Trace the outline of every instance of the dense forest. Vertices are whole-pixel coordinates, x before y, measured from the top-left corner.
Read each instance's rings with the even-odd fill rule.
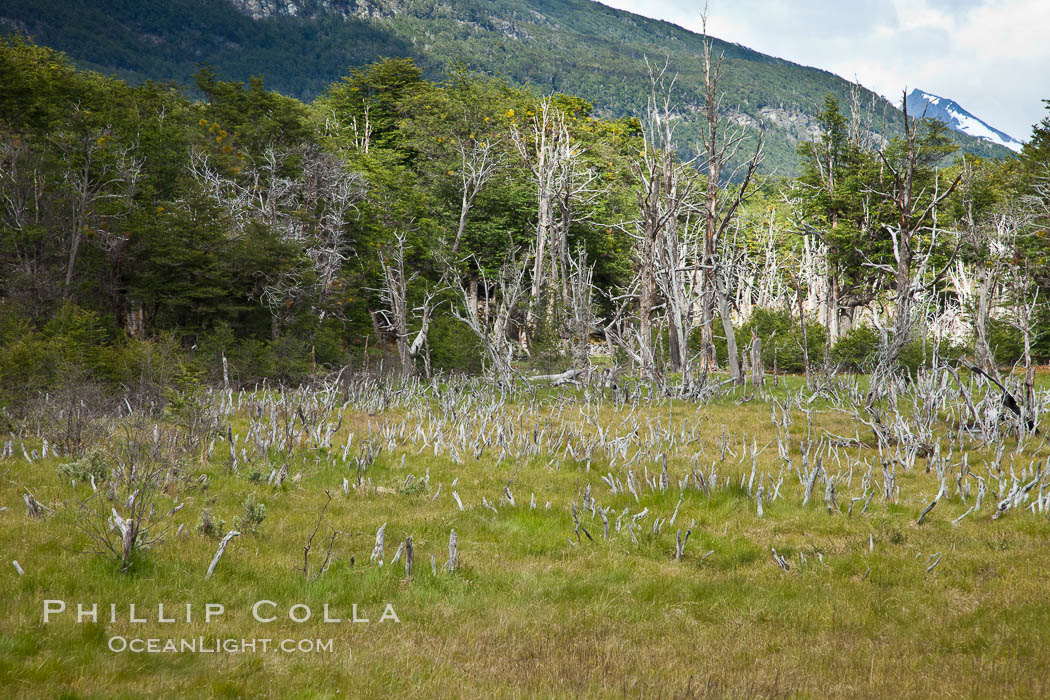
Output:
[[[739,381],[746,370],[903,372],[922,363],[964,360],[991,374],[1050,357],[1050,116],[1037,125],[1021,157],[995,162],[960,156],[943,123],[905,118],[892,142],[872,138],[862,99],[824,98],[819,137],[798,147],[803,170],[797,179],[762,176],[762,146],[718,110],[718,56],[714,55],[701,109],[703,138],[691,158],[683,158],[671,88],[674,67],[637,65],[638,77],[652,86],[645,118],[600,119],[589,101],[567,94],[542,95],[463,69],[429,81],[411,59],[385,59],[349,73],[308,103],[268,90],[261,79],[231,83],[207,67],[194,76],[200,100],[167,83],[135,84],[74,68],[62,53],[11,37],[0,45],[0,402],[12,416],[43,393],[77,387],[77,395],[156,403],[202,381],[247,386],[264,380],[289,383],[348,364],[377,366],[406,375],[488,371],[497,383],[539,372],[567,377],[596,365],[688,394],[701,391],[715,369]]]

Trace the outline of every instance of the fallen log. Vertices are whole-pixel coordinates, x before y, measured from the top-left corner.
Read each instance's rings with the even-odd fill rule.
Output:
[[[574,368],[558,374],[540,375],[526,378],[531,382],[539,382],[548,381],[554,386],[559,386],[563,384],[570,383],[578,384],[577,377],[585,373],[583,369]]]

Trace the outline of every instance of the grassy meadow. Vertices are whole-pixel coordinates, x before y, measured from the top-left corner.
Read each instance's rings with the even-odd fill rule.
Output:
[[[149,493],[159,514],[184,505],[152,532],[165,536],[131,559],[128,572],[84,530],[127,504],[113,471],[92,486],[66,467],[74,458],[42,455],[46,426],[25,425],[0,460],[0,547],[6,560],[0,570],[0,683],[10,697],[582,697],[1047,697],[1050,635],[1048,484],[1042,479],[1050,452],[1043,434],[1019,439],[1007,422],[988,444],[963,428],[968,416],[950,389],[933,407],[934,450],[891,439],[882,444],[848,407],[849,385],[810,400],[797,377],[754,397],[741,388],[703,403],[613,394],[609,389],[547,388],[506,398],[476,381],[426,389],[353,378],[312,391],[205,392],[182,415],[166,414],[157,442],[169,441],[162,481]],[[296,652],[145,653],[110,650],[113,638],[331,640],[331,649]],[[106,462],[137,416],[108,417],[100,460]],[[921,400],[900,396],[899,419],[917,435]],[[209,579],[204,578],[223,531],[239,527]],[[266,510],[255,532],[244,512],[249,495]],[[76,621],[76,603],[99,605],[98,621]],[[64,600],[69,608],[44,624],[44,600]],[[412,536],[415,563],[410,577],[398,547]],[[252,605],[271,600],[272,623],[253,620]],[[457,566],[448,571],[450,533],[457,535]],[[309,621],[290,620],[294,605],[310,607]],[[372,558],[377,532],[385,523],[383,555]],[[207,603],[223,605],[223,615],[204,621]],[[39,517],[29,515],[26,492],[43,507]],[[204,509],[211,513],[212,533],[199,532]],[[819,460],[809,503],[803,505],[807,482]],[[996,392],[974,389],[989,408]],[[688,533],[682,556],[676,561],[676,540]],[[1016,497],[998,518],[992,516],[1011,493]],[[176,622],[157,621],[159,603]],[[147,622],[129,621],[130,603]],[[378,621],[390,605],[399,620]],[[85,516],[85,498],[101,515]],[[937,505],[916,522],[943,488]]]

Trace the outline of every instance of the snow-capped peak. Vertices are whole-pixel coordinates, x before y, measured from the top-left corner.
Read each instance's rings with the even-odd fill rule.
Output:
[[[982,121],[965,110],[955,101],[915,89],[907,97],[907,107],[910,115],[917,117],[925,113],[925,117],[941,120],[954,130],[1003,146],[1017,152],[1021,151],[1022,143],[1016,139]]]

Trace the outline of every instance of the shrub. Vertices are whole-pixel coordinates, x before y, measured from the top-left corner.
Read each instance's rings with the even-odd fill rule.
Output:
[[[73,304],[67,304],[42,328],[41,335],[47,340],[50,359],[56,369],[67,367],[83,367],[93,378],[111,381],[119,380],[119,373],[116,364],[116,355],[112,346],[114,328],[108,328],[101,317],[95,312],[81,308]]]
[[[860,325],[853,328],[841,337],[832,347],[830,355],[832,363],[836,364],[848,371],[858,372],[869,370],[874,363],[879,342],[879,336],[875,329],[867,325]]]
[[[62,463],[57,467],[58,475],[67,480],[74,480],[80,482],[91,482],[93,476],[95,484],[103,482],[109,476],[109,467],[106,462],[105,456],[99,449],[91,449],[80,458],[71,462]]]
[[[932,362],[935,345],[937,350],[937,355],[940,360],[955,363],[967,352],[967,348],[948,340],[943,341],[938,345],[934,339],[928,337],[924,343],[922,337],[916,337],[903,347],[897,363],[914,375],[920,367],[927,366]]]
[[[349,357],[343,342],[344,332],[341,322],[333,317],[328,317],[314,333],[312,344],[314,351],[314,359],[319,369],[323,367],[328,368],[336,368],[348,364]]]
[[[167,401],[166,412],[171,423],[179,429],[182,443],[188,450],[197,453],[203,461],[204,446],[209,438],[218,433],[221,425],[221,416],[218,409],[208,395],[207,388],[200,380],[198,373],[190,364],[182,363],[173,380],[173,386],[165,391],[165,397]]]
[[[62,384],[63,377],[74,376],[82,380],[115,386],[121,381],[118,361],[120,349],[113,344],[115,330],[108,327],[104,319],[94,312],[67,303],[44,327],[38,330],[5,314],[0,319],[0,400],[20,408],[26,403],[27,398],[39,392],[45,392]]]
[[[428,338],[430,349],[432,369],[478,373],[482,370],[481,348],[478,340],[466,325],[457,319],[440,315],[433,319]]]
[[[285,382],[293,383],[311,374],[313,365],[309,344],[303,339],[288,335],[284,335],[268,343],[263,363],[264,371],[260,371],[260,375]]]
[[[127,389],[126,396],[131,403],[148,408],[163,405],[165,390],[172,386],[180,372],[184,359],[183,350],[172,334],[162,334],[154,340],[129,339],[123,347],[118,360],[118,369],[122,379],[122,383]]]
[[[196,529],[197,533],[211,538],[218,539],[222,537],[225,533],[225,522],[221,519],[216,522],[210,508],[204,508],[201,513]]]
[[[763,309],[754,309],[750,319],[736,331],[738,352],[746,352],[750,346],[753,329],[761,340],[763,364],[770,370],[775,366],[779,371],[796,372],[804,371],[802,340],[797,317],[785,310]],[[821,324],[810,319],[806,319],[807,347],[811,366],[822,364],[827,333]],[[726,354],[726,340],[716,338],[716,349],[720,361],[724,361]],[[715,319],[715,335],[721,328],[721,322]],[[696,342],[696,349],[699,349],[699,331],[692,340]]]
[[[38,426],[42,436],[61,449],[63,455],[68,457],[79,456],[109,436],[115,423],[115,401],[112,395],[112,388],[87,378],[83,368],[66,367],[59,372],[49,390],[36,396],[26,403],[24,415]]]
[[[988,343],[996,363],[1000,365],[1011,365],[1023,359],[1024,353],[1024,347],[1023,336],[1020,330],[1008,322],[1000,319],[990,319],[988,330]]]
[[[234,519],[234,528],[243,533],[256,533],[263,520],[266,518],[266,509],[265,504],[257,502],[254,494],[249,494],[244,502],[242,506],[242,515]]]
[[[164,503],[163,490],[171,477],[179,472],[167,430],[158,425],[149,425],[139,420],[129,420],[122,426],[123,436],[116,436],[108,442],[105,462],[112,465],[107,478],[108,489],[90,489],[78,487],[76,525],[92,542],[95,553],[118,563],[122,573],[128,572],[141,554],[160,542],[167,528],[166,522],[183,507],[181,503],[168,508]]]
[[[852,329],[833,346],[831,353],[832,362],[838,364],[847,371],[871,371],[877,359],[880,340],[878,331],[870,326],[862,325]],[[932,337],[926,337],[925,342],[921,336],[916,336],[904,346],[898,359],[898,365],[913,374],[922,366],[926,366],[932,361],[935,345],[939,359],[955,363],[966,351],[966,347],[946,340],[939,343]]]

